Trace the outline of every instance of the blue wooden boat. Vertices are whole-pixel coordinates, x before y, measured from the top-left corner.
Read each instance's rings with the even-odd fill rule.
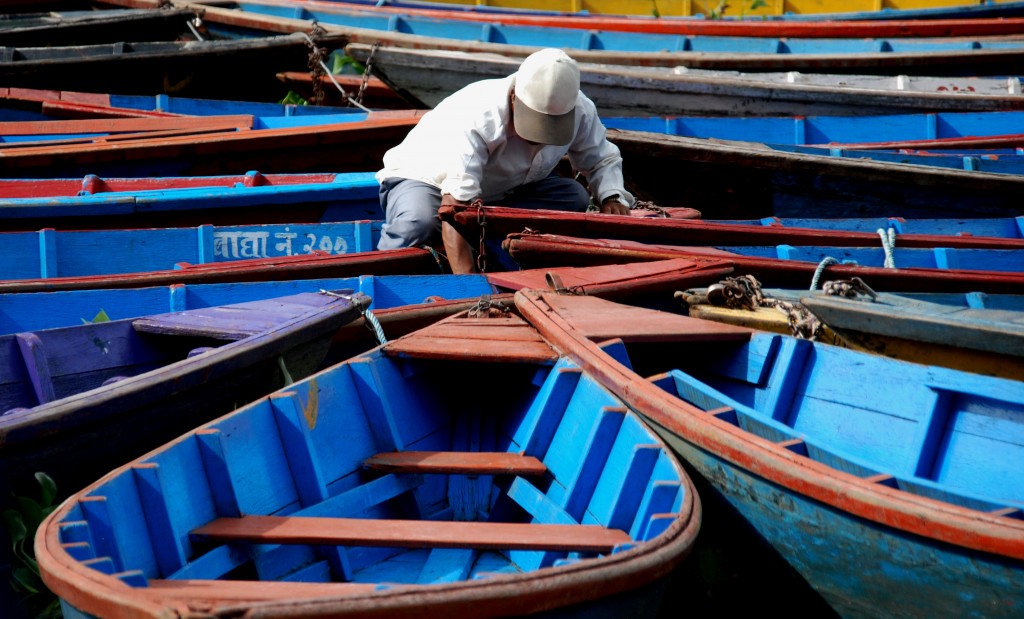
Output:
[[[117,320],[167,312],[175,312],[264,299],[326,289],[354,289],[372,299],[368,309],[378,312],[379,321],[387,327],[390,308],[426,304],[435,309],[448,301],[479,298],[484,295],[498,295],[523,288],[550,288],[549,276],[558,275],[563,287],[612,298],[628,297],[633,302],[683,286],[688,281],[712,281],[730,270],[719,265],[680,260],[585,268],[549,268],[501,273],[454,275],[372,275],[311,279],[284,279],[216,284],[174,284],[162,286],[0,294],[0,334],[70,326],[101,319]],[[394,337],[390,328],[384,328],[386,337]]]
[[[208,7],[203,15],[210,32],[222,36],[237,36],[258,31],[294,31],[318,23],[329,32],[345,33],[351,42],[420,48],[486,52],[523,58],[539,48],[552,47],[563,48],[580,61],[609,64],[761,71],[808,70],[837,73],[960,75],[1010,75],[1019,70],[1024,53],[1024,42],[981,37],[959,40],[918,38],[896,39],[816,39],[649,34],[645,32],[585,31],[570,28],[538,27],[423,18],[412,15],[392,15],[335,9],[325,5],[302,5],[247,1]]]
[[[281,280],[219,284],[177,284],[139,288],[101,289],[31,293],[11,293],[0,295],[0,334],[73,326],[100,319],[119,320],[169,312],[176,312],[272,298],[321,290],[350,289],[366,294],[371,301],[368,308],[373,311],[446,299],[476,298],[498,292],[484,274],[449,275],[409,275],[361,276],[296,280]]]
[[[67,290],[85,290],[103,288],[128,288],[182,284],[272,281],[284,278],[299,279],[313,279],[369,275],[442,273],[443,265],[435,252],[425,248],[403,248],[395,250],[331,254],[324,251],[268,258],[253,258],[197,264],[179,262],[170,267],[147,271],[132,270],[131,266],[120,265],[128,271],[117,273],[104,272],[94,275],[77,275],[0,280],[0,293],[19,292],[53,292]]]
[[[315,292],[243,303],[0,336],[3,374],[0,392],[0,468],[10,489],[22,489],[36,471],[45,471],[67,493],[80,489],[107,471],[236,406],[315,372],[326,356],[333,331],[359,316],[369,302],[364,296],[344,291],[337,295]]]
[[[749,277],[725,278],[712,286],[675,293],[692,317],[801,337],[860,351],[875,353],[898,359],[1016,380],[1024,380],[1024,345],[1024,296],[1008,295],[916,293],[893,294],[875,291],[857,281],[823,281],[821,291],[762,288]]]
[[[906,234],[966,235],[1009,238],[1024,238],[1024,217],[1015,217],[967,219],[907,219],[899,217],[853,218],[788,218],[768,217],[755,220],[704,220],[710,223],[722,223],[765,226],[774,228],[784,227],[809,228],[823,230],[843,230],[876,233],[880,229],[887,231],[891,228],[899,235]]]
[[[739,513],[762,540],[767,541],[843,617],[1019,616],[1024,609],[1024,592],[1018,585],[1024,565],[1024,477],[1016,464],[1024,448],[1024,383],[898,361],[775,334],[760,333],[676,315],[637,310],[598,299],[521,293],[516,296],[516,308],[561,352],[577,362],[648,422],[696,472],[695,481],[709,488],[701,503]],[[660,328],[652,335],[641,327],[656,320]],[[706,522],[720,515],[708,507]]]
[[[134,116],[157,117],[175,115],[204,116],[229,115],[250,115],[256,117],[295,116],[318,116],[366,112],[358,108],[320,105],[302,105],[267,102],[208,99],[173,96],[161,94],[151,96],[44,90],[20,88],[0,88],[0,122],[52,120],[58,118],[130,117]]]
[[[857,276],[876,291],[899,292],[935,292],[958,293],[972,292],[1024,294],[1024,278],[1020,269],[1001,271],[975,270],[960,268],[907,268],[896,263],[897,268],[841,263],[833,256],[803,260],[775,256],[743,255],[712,248],[646,244],[633,241],[582,238],[532,233],[509,234],[502,243],[502,249],[522,268],[541,266],[586,266],[681,258],[697,261],[708,258],[727,261],[737,274],[751,275],[765,286],[773,288],[816,289],[826,280],[849,280]],[[833,248],[840,253],[843,248]]]
[[[717,71],[676,66],[672,68],[616,65],[581,62],[581,89],[593,101],[602,116],[652,116],[705,115],[748,116],[838,115],[854,116],[945,111],[980,111],[1024,109],[1019,77],[933,77],[915,69],[915,75],[839,75],[835,73],[765,72]],[[483,79],[504,77],[517,71],[520,60],[491,53],[396,47],[375,47],[370,43],[351,43],[345,47],[346,53],[365,65],[375,48],[371,71],[403,96],[429,108],[465,85]]]
[[[873,248],[855,248],[778,245],[774,246],[717,246],[719,250],[749,257],[811,262],[817,264],[829,259],[832,264],[847,264],[878,268],[919,269],[946,269],[1020,273],[1024,272],[1024,251],[1018,250],[953,249],[947,247],[927,248],[904,248],[896,247],[890,250],[881,247]],[[887,261],[891,261],[892,266],[887,266]]]
[[[976,4],[954,3],[916,3],[913,7],[887,6],[877,10],[852,10],[832,12],[821,11],[821,5],[817,4],[806,11],[793,11],[790,7],[761,7],[748,13],[745,17],[727,14],[717,18],[706,17],[698,4],[671,7],[657,6],[661,16],[656,19],[668,21],[720,20],[729,22],[747,20],[756,15],[758,21],[805,21],[926,20],[976,18],[1011,17],[1024,15],[1024,2],[1011,0],[1004,2],[985,2]],[[609,11],[599,12],[569,4],[567,10],[548,10],[530,7],[522,7],[515,3],[494,5],[478,2],[473,4],[444,2],[432,0],[341,0],[346,4],[393,7],[414,9],[423,8],[470,13],[501,15],[533,15],[587,18],[592,15],[617,14],[623,11]],[[651,19],[645,8],[627,15],[631,19],[646,21]],[[850,3],[839,3],[844,6]]]
[[[609,139],[619,147],[624,161],[623,170],[627,184],[637,197],[663,207],[697,207],[706,219],[749,219],[775,216],[785,218],[903,217],[908,219],[1013,217],[1020,216],[1019,189],[1008,189],[1024,182],[1019,175],[967,171],[936,167],[783,152],[756,145],[718,142],[653,133],[609,130]]]
[[[275,173],[338,172],[366,171],[378,168],[384,152],[401,141],[423,113],[412,110],[392,110],[337,115],[275,118],[269,128],[241,131],[233,130],[168,136],[137,134],[124,141],[99,138],[64,144],[21,145],[16,148],[0,148],[0,176],[8,178],[52,178],[83,177],[90,174],[106,177],[158,177],[244,174],[251,170],[271,170]]]
[[[46,585],[60,597],[66,614],[161,616],[199,612],[215,616],[246,613],[283,617],[417,616],[421,617],[559,616],[654,616],[668,574],[691,549],[700,523],[700,503],[682,468],[649,429],[572,364],[561,360],[526,323],[505,311],[484,309],[479,315],[464,314],[323,371],[208,424],[111,473],[65,502],[39,528],[37,556]],[[460,389],[449,389],[451,377],[459,376]]]
[[[141,94],[173,93],[182,96],[267,101],[279,101],[286,93],[276,78],[276,72],[308,68],[308,35],[296,28],[281,36],[258,36],[242,40],[217,40],[215,32],[209,41],[119,41],[102,44],[47,47],[16,46],[4,48],[0,61],[0,80],[5,86]],[[320,37],[319,44],[330,47],[343,46],[347,38],[326,33]],[[125,80],[123,75],[131,75],[133,79]]]
[[[824,148],[809,146],[777,145],[771,144],[770,148],[781,151],[831,157],[852,158],[888,163],[919,165],[967,171],[1017,175],[1024,174],[1024,157],[1017,155],[986,156],[955,154],[944,154],[939,151],[922,154],[903,152],[898,153],[868,150],[855,150],[838,147]]]
[[[800,303],[837,334],[849,348],[878,353],[905,360],[957,368],[966,371],[1024,381],[1024,310],[1003,310],[959,307],[882,293],[874,298],[863,296],[852,297],[817,294],[801,296]]]
[[[776,116],[754,117],[688,116],[602,116],[602,122],[609,128],[653,132],[680,136],[769,143],[773,145],[792,145],[842,147],[843,143],[917,141],[969,136],[974,137],[1024,133],[1024,111],[996,111],[992,112],[939,112],[935,113],[829,116]]]
[[[379,184],[371,172],[303,174],[264,174],[252,171],[244,175],[148,178],[106,178],[90,175],[80,179],[0,180],[0,230],[88,230],[202,225],[339,222],[380,219],[382,215],[378,196]],[[305,236],[310,230],[267,228],[263,239],[301,239],[308,252],[320,248],[343,254],[352,243],[353,237],[351,230],[369,226],[369,222],[330,230],[325,229],[312,240]],[[179,237],[167,247],[193,247],[202,240],[203,231],[191,230],[200,236],[189,240],[183,232],[165,232],[158,230],[126,232],[135,238]],[[245,257],[262,257],[298,253],[300,248],[289,251],[242,252]],[[344,244],[321,242],[322,235],[344,236]],[[214,230],[212,242],[220,244],[226,231]],[[150,264],[170,263],[158,253],[153,255]],[[112,237],[99,245],[122,245]],[[190,261],[195,259],[196,252],[188,252]],[[296,235],[280,238],[277,233]]]
[[[36,121],[19,121],[0,125],[0,143],[16,143],[21,149],[36,145],[47,146],[56,146],[62,143],[77,144],[116,140],[124,142],[155,137],[171,137],[179,135],[237,131],[268,130],[364,121],[368,118],[367,113],[343,112],[338,114],[329,114],[298,116],[251,116],[247,114],[213,114],[200,116],[169,115],[141,118],[110,118]]]
[[[113,275],[172,269],[177,265],[207,268],[249,260],[270,260],[289,257],[336,256],[364,253],[374,254],[381,227],[380,219],[316,224],[280,224],[221,226],[203,225],[190,228],[119,229],[107,230],[60,230],[46,229],[36,232],[11,232],[0,235],[4,268],[0,269],[0,280],[39,278],[45,279]]]
[[[520,209],[496,206],[447,205],[439,208],[438,217],[456,228],[476,247],[482,230],[486,230],[485,239],[495,244],[504,236],[526,230],[546,234],[555,234],[587,238],[625,239],[643,242],[685,246],[800,246],[936,248],[1022,250],[1024,246],[1018,218],[981,219],[976,227],[971,220],[905,220],[901,218],[863,218],[842,220],[765,218],[761,220],[713,220],[660,216],[674,214],[673,210],[652,209],[641,203],[626,216]],[[639,212],[652,215],[640,218]]]
[[[196,18],[196,13],[190,9],[169,7],[163,11],[132,9],[117,9],[78,11],[52,11],[48,13],[6,14],[0,24],[0,46],[10,47],[26,45],[41,46],[83,45],[107,43],[123,40],[134,41],[169,41],[184,37],[191,41],[195,38],[188,23]]]
[[[391,15],[479,22],[495,24],[565,28],[599,31],[618,31],[689,35],[816,38],[947,37],[1017,35],[1024,24],[1016,19],[998,18],[891,20],[845,20],[723,19],[723,14],[710,19],[688,19],[670,18],[663,12],[658,16],[592,14],[593,2],[583,12],[498,10],[485,6],[445,5],[410,2],[361,2],[305,0],[302,5],[304,9],[338,9]],[[664,3],[657,10],[677,8],[670,3]],[[275,4],[281,4],[290,0],[276,0]],[[297,11],[292,17],[301,16]]]

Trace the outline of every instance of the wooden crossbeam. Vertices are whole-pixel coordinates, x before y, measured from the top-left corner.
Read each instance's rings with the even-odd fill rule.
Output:
[[[161,598],[174,598],[237,601],[276,600],[288,598],[346,595],[368,593],[377,589],[377,585],[370,583],[321,583],[261,581],[207,580],[173,580],[151,579],[148,583],[148,591]],[[147,591],[147,589],[137,589],[137,591]]]
[[[240,518],[222,518],[191,531],[196,540],[243,541],[252,543],[313,544],[417,548],[453,548],[608,552],[618,545],[632,542],[630,536],[623,531],[594,525],[563,525],[512,523],[353,519],[258,516],[247,516]]]
[[[395,472],[497,475],[506,474],[529,476],[543,475],[547,470],[545,465],[535,457],[515,453],[501,452],[444,452],[404,451],[380,453],[364,461],[364,467],[380,471]]]

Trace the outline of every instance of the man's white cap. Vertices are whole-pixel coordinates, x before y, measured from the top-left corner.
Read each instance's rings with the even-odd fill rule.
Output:
[[[580,88],[579,68],[575,61],[560,49],[548,48],[532,54],[523,61],[516,75],[514,92],[516,98],[513,121],[516,132],[526,140],[543,144],[566,145],[572,141],[575,133],[575,108]]]

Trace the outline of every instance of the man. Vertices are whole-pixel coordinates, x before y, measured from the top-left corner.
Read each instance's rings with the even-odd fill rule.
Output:
[[[387,152],[377,178],[380,183],[380,199],[386,218],[378,248],[387,249],[438,243],[443,231],[436,213],[442,204],[469,204],[477,200],[489,205],[585,212],[592,196],[601,213],[627,214],[635,199],[624,187],[619,149],[606,139],[606,130],[598,117],[594,103],[580,91],[578,64],[560,49],[543,49],[525,59],[516,73],[504,78],[478,81],[451,95],[423,117],[402,143]],[[471,248],[445,223],[443,238],[454,273],[472,271]],[[587,177],[589,192],[579,181],[554,174],[555,167],[566,153],[573,168]]]

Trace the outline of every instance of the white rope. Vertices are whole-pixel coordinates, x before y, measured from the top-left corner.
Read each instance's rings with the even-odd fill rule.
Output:
[[[811,285],[809,290],[817,290],[819,280],[826,267],[832,264],[839,264],[838,260],[830,256],[826,256],[819,264],[816,269],[812,279]]]
[[[367,309],[364,314],[365,319],[372,329],[379,344],[382,345],[387,344],[388,341],[385,335],[382,327],[375,315],[368,309]]]
[[[896,233],[895,228],[884,229],[880,227],[877,231],[880,238],[885,255],[884,264],[884,268],[895,268],[894,253]]]

